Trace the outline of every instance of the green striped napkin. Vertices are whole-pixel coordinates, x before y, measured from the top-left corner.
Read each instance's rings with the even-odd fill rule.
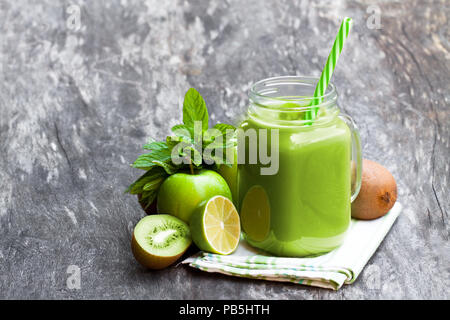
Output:
[[[235,276],[276,281],[281,281],[320,287],[337,290],[344,284],[349,284],[354,282],[370,258],[376,250],[395,221],[401,210],[401,203],[396,203],[389,213],[379,219],[368,221],[356,220],[352,219],[346,239],[340,247],[324,255],[308,258],[291,258],[270,256],[248,245],[245,240],[241,240],[238,248],[233,254],[225,256],[203,252],[198,253],[181,262],[207,272],[215,272]]]

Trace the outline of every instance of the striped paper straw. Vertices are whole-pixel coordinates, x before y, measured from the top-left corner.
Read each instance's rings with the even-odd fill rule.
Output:
[[[323,99],[322,97],[326,91],[341,52],[345,41],[348,36],[352,22],[351,18],[346,17],[342,22],[331,51],[329,55],[325,66],[322,72],[319,80],[316,86],[312,101],[311,106],[319,105]],[[310,120],[314,119],[317,115],[318,109],[317,107],[313,108],[314,112],[313,113],[310,109],[307,113],[307,119]]]

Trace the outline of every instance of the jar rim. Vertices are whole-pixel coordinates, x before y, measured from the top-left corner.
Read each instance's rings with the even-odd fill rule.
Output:
[[[252,118],[262,121],[282,126],[302,126],[306,124],[313,126],[322,125],[334,119],[339,113],[339,109],[337,106],[337,93],[334,85],[330,83],[325,93],[319,97],[313,97],[313,93],[319,78],[310,76],[279,76],[261,80],[252,85],[248,93],[250,103],[248,107],[247,114]],[[300,113],[308,113],[313,112],[313,120],[310,118]],[[316,104],[312,104],[313,99],[319,100]]]
[[[288,102],[309,102],[314,96],[298,96],[286,98],[287,97],[272,97],[267,95],[268,92],[261,93],[262,89],[266,87],[281,85],[286,84],[305,84],[310,85],[315,87],[316,83],[319,81],[319,77],[307,76],[277,76],[263,79],[256,82],[250,87],[248,94],[250,99],[254,101],[254,98],[264,99],[268,101]],[[319,104],[311,107],[318,107],[320,104],[325,103],[331,99],[332,100],[336,99],[337,93],[334,84],[330,82],[327,89],[323,95],[315,97],[321,101],[323,101]],[[305,108],[312,108],[309,106]],[[268,105],[263,107],[269,107]],[[304,109],[305,107],[301,108]]]

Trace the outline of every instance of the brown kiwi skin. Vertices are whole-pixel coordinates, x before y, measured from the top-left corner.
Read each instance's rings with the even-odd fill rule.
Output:
[[[152,214],[156,214],[157,212],[157,203],[156,199],[148,206],[147,207],[147,203],[141,202],[142,194],[138,194],[138,201],[142,208],[148,215]]]
[[[395,179],[389,171],[379,163],[364,158],[363,165],[361,189],[357,197],[351,206],[352,217],[364,220],[370,220],[378,218],[386,214],[394,205],[397,199],[397,185]]]
[[[133,233],[131,245],[132,252],[136,260],[143,266],[150,269],[157,270],[165,268],[169,266],[178,260],[184,253],[189,247],[189,245],[186,250],[175,256],[168,257],[156,256],[149,253],[144,250],[139,244],[135,238],[134,233]]]

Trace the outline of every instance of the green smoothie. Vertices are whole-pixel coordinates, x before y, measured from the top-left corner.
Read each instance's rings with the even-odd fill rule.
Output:
[[[351,175],[350,170],[351,148],[351,133],[346,123],[337,116],[339,111],[329,115],[325,109],[318,113],[325,120],[316,122],[311,125],[297,124],[295,120],[302,116],[297,112],[278,113],[277,120],[271,121],[271,117],[250,117],[241,124],[242,130],[257,129],[279,130],[279,169],[276,175],[261,175],[261,164],[238,164],[238,175],[239,205],[243,232],[246,239],[251,245],[279,256],[305,256],[326,253],[339,246],[342,242],[350,222]],[[248,152],[248,141],[245,146],[245,151]]]

